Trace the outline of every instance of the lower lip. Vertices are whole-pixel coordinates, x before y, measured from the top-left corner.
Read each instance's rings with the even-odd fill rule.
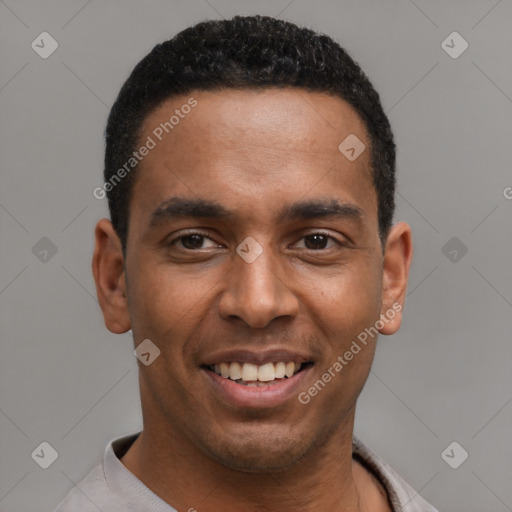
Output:
[[[312,366],[308,366],[290,378],[282,379],[280,382],[266,386],[252,387],[239,384],[232,380],[221,376],[211,370],[203,369],[203,371],[220,397],[220,399],[229,405],[244,408],[269,408],[279,406],[291,398],[297,398],[301,385],[306,378]]]

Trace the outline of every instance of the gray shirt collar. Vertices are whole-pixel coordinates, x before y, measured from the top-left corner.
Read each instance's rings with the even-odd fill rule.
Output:
[[[141,432],[135,432],[113,440],[106,447],[104,458],[104,468],[105,478],[110,489],[117,494],[125,498],[127,510],[135,512],[177,512],[174,508],[165,502],[147,487],[124,466],[120,460]],[[353,456],[366,466],[382,484],[387,492],[395,512],[439,512],[430,505],[381,458],[354,436],[353,441]]]

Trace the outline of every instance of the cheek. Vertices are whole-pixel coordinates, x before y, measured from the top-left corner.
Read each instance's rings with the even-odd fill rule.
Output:
[[[129,307],[133,332],[139,337],[144,337],[160,339],[162,343],[167,343],[170,338],[180,338],[187,337],[187,333],[203,314],[205,306],[208,300],[208,291],[213,288],[204,278],[191,276],[163,265],[142,265],[133,270],[132,275],[136,278],[129,284]]]
[[[341,270],[338,277],[317,281],[305,299],[307,306],[316,318],[320,319],[322,324],[337,335],[333,338],[345,341],[349,338],[355,336],[362,330],[375,322],[379,317],[381,305],[381,286],[380,279],[374,267],[367,265],[362,271],[352,272]]]
[[[356,401],[364,386],[370,371],[375,352],[377,335],[369,335],[367,330],[379,319],[380,308],[378,286],[373,279],[368,279],[363,287],[360,278],[346,276],[332,284],[324,287],[315,300],[311,298],[308,308],[317,328],[323,332],[327,346],[323,347],[317,370],[316,378],[309,388],[302,390],[310,397],[316,399],[316,410],[321,409],[325,418],[329,417],[334,422],[340,422],[350,409],[355,406]]]

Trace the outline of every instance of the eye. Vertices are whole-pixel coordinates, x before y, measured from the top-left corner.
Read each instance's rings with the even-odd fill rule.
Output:
[[[176,246],[181,249],[191,250],[195,250],[209,248],[219,247],[219,245],[210,238],[204,234],[200,232],[192,232],[184,235],[179,236],[170,241],[169,244],[171,246]],[[211,243],[205,246],[204,244],[209,241]]]
[[[300,240],[304,240],[304,247],[298,247],[312,250],[320,250],[329,249],[337,245],[342,245],[336,239],[327,233],[317,232],[305,236]],[[326,246],[330,241],[335,244],[327,247]]]

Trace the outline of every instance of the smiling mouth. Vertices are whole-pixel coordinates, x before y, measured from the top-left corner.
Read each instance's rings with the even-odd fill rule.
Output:
[[[312,362],[298,363],[291,361],[286,362],[280,361],[275,363],[270,362],[260,365],[251,363],[229,362],[223,362],[218,364],[205,366],[207,369],[226,379],[228,379],[240,385],[251,387],[258,387],[274,385],[290,378],[314,364]]]

